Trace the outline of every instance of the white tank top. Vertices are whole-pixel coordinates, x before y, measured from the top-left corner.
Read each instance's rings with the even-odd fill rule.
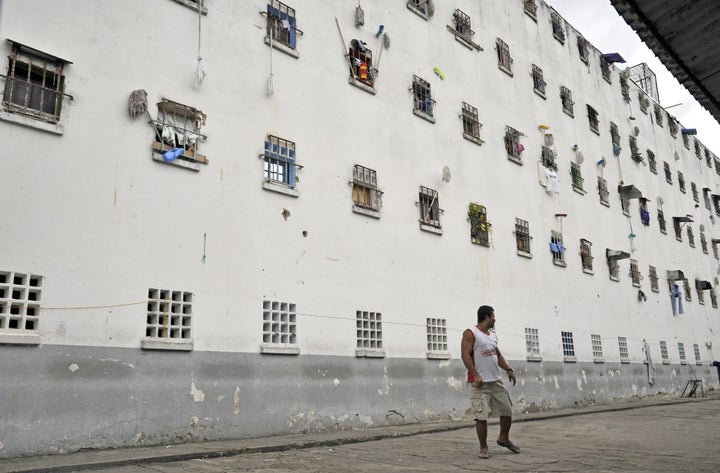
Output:
[[[475,326],[470,328],[475,338],[473,350],[473,357],[475,367],[485,382],[497,381],[502,379],[498,363],[497,350],[497,345],[498,339],[496,333],[491,330],[488,336]]]

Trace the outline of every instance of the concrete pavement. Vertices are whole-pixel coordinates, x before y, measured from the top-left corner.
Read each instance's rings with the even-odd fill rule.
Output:
[[[720,398],[715,397],[689,400],[668,396],[626,400],[608,405],[583,407],[517,415],[510,435],[523,449],[519,456],[491,443],[491,460],[477,459],[478,446],[472,422],[466,421],[391,426],[370,429],[155,447],[77,452],[73,454],[0,460],[0,472],[63,472],[93,470],[119,473],[140,472],[219,472],[223,471],[272,472],[306,471],[327,473],[340,471],[365,472],[542,471],[720,471]],[[496,438],[499,426],[490,421],[489,440]]]

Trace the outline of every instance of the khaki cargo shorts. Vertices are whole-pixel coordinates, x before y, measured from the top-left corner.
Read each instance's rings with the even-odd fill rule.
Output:
[[[472,384],[468,384],[474,419],[478,421],[486,421],[489,417],[491,410],[493,415],[508,416],[512,416],[512,403],[508,393],[503,384],[503,380],[485,382],[479,389]]]

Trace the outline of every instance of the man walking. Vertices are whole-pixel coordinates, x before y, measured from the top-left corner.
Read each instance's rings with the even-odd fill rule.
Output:
[[[507,448],[515,453],[520,453],[519,447],[512,443],[509,438],[509,434],[512,418],[511,402],[508,393],[503,384],[500,368],[507,372],[509,380],[515,385],[516,379],[513,370],[502,355],[497,346],[498,339],[494,330],[495,320],[494,308],[484,305],[477,310],[477,325],[464,331],[461,346],[461,355],[463,363],[468,370],[468,380],[473,411],[480,448],[479,457],[485,459],[490,458],[489,450],[487,442],[487,421],[490,409],[500,416],[500,433],[497,441],[498,445]]]

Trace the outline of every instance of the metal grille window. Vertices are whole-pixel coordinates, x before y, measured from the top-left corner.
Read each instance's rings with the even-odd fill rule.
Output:
[[[407,8],[416,13],[427,20],[431,16],[432,16],[431,12],[428,8],[428,0],[408,0],[406,3]]]
[[[378,312],[356,311],[356,322],[357,348],[383,349],[382,334],[382,315]]]
[[[566,86],[560,86],[560,95],[562,106],[564,112],[574,118],[574,102],[572,99],[572,93]]]
[[[539,342],[539,338],[538,329],[532,328],[525,328],[525,334],[527,353],[527,358],[536,360],[541,357],[540,353]]]
[[[583,190],[584,183],[584,179],[582,175],[580,166],[576,162],[571,162],[571,173],[572,183],[573,187],[579,190]]]
[[[532,75],[534,91],[536,93],[544,98],[545,96],[545,89],[546,83],[543,78],[543,70],[534,64],[532,66]]]
[[[672,175],[669,164],[668,162],[664,162],[664,170],[666,182],[667,182],[672,185]]]
[[[606,206],[610,206],[609,196],[609,192],[607,186],[607,182],[603,177],[598,176],[598,188],[599,198],[601,203]]]
[[[647,209],[647,205],[648,199],[644,198],[639,198],[639,211],[641,219],[642,224],[649,227],[650,219],[650,215]]]
[[[648,112],[648,108],[650,104],[650,100],[649,99],[643,91],[642,90],[638,92],[638,96],[639,104],[641,112],[645,113],[646,115]]]
[[[557,12],[553,11],[551,13],[551,22],[553,33],[554,38],[558,40],[562,44],[564,44],[565,38],[565,32],[563,22],[563,20]]]
[[[297,317],[296,304],[292,303],[276,301],[263,301],[263,330],[262,337],[264,345],[297,345]]]
[[[718,305],[717,296],[714,288],[709,290],[710,294],[712,308],[718,308]]]
[[[668,123],[668,128],[670,133],[673,138],[676,138],[678,131],[678,123],[674,118],[670,117],[669,116]]]
[[[621,91],[623,98],[626,102],[630,102],[630,92],[628,80],[626,73],[622,72],[619,76],[620,85]]]
[[[718,242],[714,239],[710,242],[712,242],[712,247],[715,259],[720,259],[720,252],[718,248]]]
[[[699,346],[699,344],[693,344],[693,348],[695,357],[695,360],[697,365],[701,365],[702,364],[700,351]]]
[[[711,210],[711,206],[709,194],[711,189],[709,188],[703,188],[703,199],[706,209]]]
[[[191,321],[192,323],[194,295],[190,292],[150,288],[148,294],[146,321],[146,337],[164,339],[181,339],[190,340],[192,336]]]
[[[524,9],[525,13],[529,15],[532,18],[536,20],[536,17],[537,5],[535,0],[524,0]]]
[[[693,197],[693,199],[694,201],[699,203],[699,196],[697,186],[694,182],[691,182],[691,190]]]
[[[702,159],[702,154],[701,150],[700,143],[696,138],[694,141],[694,150],[696,155],[698,159]]]
[[[601,56],[600,57],[600,65],[602,77],[609,83],[611,83],[611,70],[610,65],[607,61],[606,59]]]
[[[637,260],[630,259],[630,275],[632,282],[633,286],[640,287],[640,281],[641,275],[639,271],[638,264]]]
[[[440,220],[439,196],[437,191],[420,185],[419,197],[420,219],[420,223],[441,229]]]
[[[546,146],[541,146],[541,162],[544,167],[552,170],[557,171],[558,167],[555,158],[556,158],[556,154],[554,150]]]
[[[602,340],[599,334],[591,334],[591,341],[593,356],[594,361],[598,362],[602,362],[604,360],[603,355],[602,344]]]
[[[203,112],[194,108],[165,99],[157,104],[158,109],[157,120],[152,121],[156,128],[155,141],[152,146],[153,150],[161,154],[176,150],[182,153],[174,157],[180,160],[207,164],[207,158],[198,152],[200,141],[205,140],[206,136],[201,133],[201,128],[205,125],[207,117]]]
[[[684,293],[686,301],[691,301],[692,299],[692,292],[691,287],[686,277],[683,281],[684,289]]]
[[[673,219],[673,224],[674,228],[675,236],[678,241],[682,241],[682,227],[681,223],[676,216]]]
[[[621,210],[624,215],[629,216],[630,216],[630,202],[624,194],[620,194],[619,197],[621,206]]]
[[[33,118],[52,123],[57,123],[60,119],[64,89],[64,66],[69,62],[15,42],[11,42],[12,44],[4,90],[3,101],[3,106],[7,111],[29,116]]]
[[[610,130],[611,140],[612,144],[620,146],[620,137],[617,124],[611,121],[610,126]]]
[[[296,14],[295,9],[277,0],[270,0],[267,6],[267,16],[266,32],[271,42],[279,42],[292,49],[296,49],[296,38],[298,33],[302,35],[302,31],[297,28]]]
[[[655,155],[652,151],[648,149],[647,152],[648,164],[651,172],[655,174],[657,174],[657,161]]]
[[[468,210],[468,217],[471,227],[470,234],[472,243],[487,247],[490,247],[490,229],[491,225],[487,220],[487,211],[485,207],[479,204],[474,203],[470,203]]]
[[[520,160],[522,151],[524,150],[524,146],[520,142],[520,138],[523,134],[517,130],[513,129],[512,127],[506,126],[505,131],[504,140],[506,151],[509,157],[515,158],[515,160]]]
[[[426,318],[427,340],[427,348],[428,352],[448,352],[447,333],[447,323],[446,319],[440,318]]]
[[[664,217],[664,212],[660,209],[658,209],[657,216],[659,228],[661,232],[661,233],[666,234],[667,232],[666,225],[666,221]]]
[[[551,231],[550,246],[551,251],[554,264],[562,266],[566,265],[564,258],[565,248],[564,249],[563,238],[562,233],[555,231]]]
[[[669,357],[667,345],[666,341],[660,341],[659,344],[660,342],[661,360],[662,358],[664,364],[670,363],[669,362]]]
[[[352,194],[354,204],[358,207],[375,211],[380,211],[382,192],[377,189],[377,180],[376,171],[360,165],[355,165],[353,169]]]
[[[657,125],[661,127],[663,126],[664,118],[664,111],[660,105],[656,104],[654,106],[654,113],[656,120]]]
[[[689,150],[690,148],[689,136],[687,134],[683,133],[682,134],[683,143],[685,147],[685,148]]]
[[[632,159],[636,160],[637,161],[642,161],[642,157],[639,151],[636,138],[630,134],[629,139],[629,143],[631,154]]]
[[[413,78],[412,90],[414,98],[414,111],[422,112],[431,117],[433,116],[435,101],[432,99],[430,83],[419,77],[414,75]]]
[[[712,159],[711,154],[707,148],[704,148],[704,152],[707,165],[708,168],[712,168]]]
[[[300,166],[296,164],[296,147],[294,142],[273,135],[269,135],[264,144],[265,151],[263,156],[264,160],[264,177],[266,181],[286,185],[292,188],[296,187],[296,171]]]
[[[697,295],[698,301],[699,303],[704,305],[704,293],[701,284],[700,280],[696,279],[695,282],[695,287]]]
[[[478,109],[463,101],[462,106],[462,114],[461,116],[463,124],[463,134],[473,139],[473,141],[477,140],[482,141],[480,137],[480,129],[482,126],[478,119]]]
[[[607,258],[609,273],[609,278],[614,281],[619,281],[619,267],[618,260],[614,258]]]
[[[583,38],[578,36],[577,43],[578,50],[579,56],[582,62],[588,65],[589,59],[589,53],[587,41]]]
[[[591,250],[592,243],[585,239],[580,239],[580,252],[582,267],[584,271],[593,271],[593,258]]]
[[[572,332],[568,332],[562,331],[561,334],[562,346],[563,350],[563,354],[566,359],[575,357],[575,352],[574,347],[573,336]]]
[[[686,358],[684,344],[683,342],[678,342],[678,351],[681,364],[685,364],[686,362]]]
[[[589,127],[594,133],[599,134],[599,119],[598,112],[594,108],[587,104],[588,117],[589,121]]]
[[[475,33],[471,28],[471,20],[469,16],[462,11],[458,9],[456,9],[453,14],[454,29],[457,34],[464,39],[468,41],[472,41],[472,37]]]
[[[18,272],[0,271],[0,332],[19,331],[37,331],[39,327],[39,322],[43,280],[42,276]]]
[[[656,268],[653,266],[649,266],[649,273],[648,273],[650,281],[651,289],[654,292],[659,292],[659,288],[657,272]]]
[[[531,238],[529,230],[529,222],[518,218],[515,218],[515,231],[516,243],[517,251],[521,253],[530,254],[530,242]]]
[[[704,232],[701,231],[700,233],[700,237],[701,247],[704,254],[708,254],[708,249],[706,237]]]
[[[694,248],[695,246],[694,234],[691,226],[687,224],[687,234],[689,246]]]
[[[352,39],[348,54],[351,74],[354,79],[370,87],[374,87],[374,83],[378,73],[377,69],[373,67],[373,54],[371,50],[366,47],[364,42],[356,39]]]
[[[508,44],[499,38],[497,38],[496,43],[496,47],[498,58],[498,67],[505,72],[512,75],[512,66],[513,60],[510,55],[510,50]]]
[[[621,361],[622,362],[629,362],[629,355],[628,350],[627,341],[626,337],[618,337],[619,353]]]
[[[716,170],[716,174],[720,176],[720,160],[716,159],[714,159],[715,169]]]

